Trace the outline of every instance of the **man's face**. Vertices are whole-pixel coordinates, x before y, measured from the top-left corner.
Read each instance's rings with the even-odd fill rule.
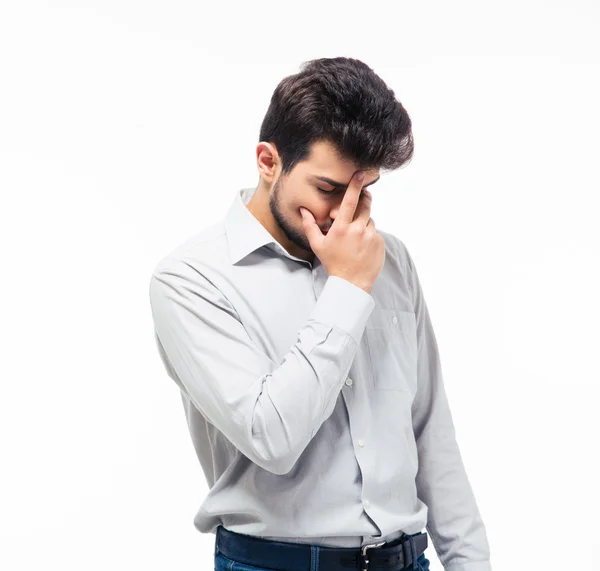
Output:
[[[311,212],[322,232],[327,231],[335,220],[345,192],[345,188],[336,187],[318,177],[326,178],[346,187],[357,169],[353,164],[340,158],[330,144],[323,142],[313,144],[311,154],[307,160],[297,164],[285,179],[278,178],[272,187],[269,198],[269,207],[273,217],[289,241],[302,249],[314,254],[303,227],[302,216],[299,209],[302,206]],[[364,189],[379,179],[379,171],[367,171],[363,184]]]

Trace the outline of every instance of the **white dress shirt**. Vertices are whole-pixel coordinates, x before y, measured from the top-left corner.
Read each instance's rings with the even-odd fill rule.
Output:
[[[444,387],[437,344],[415,265],[402,240],[378,228],[385,241],[386,261],[369,294],[344,278],[329,276],[316,256],[313,264],[289,254],[245,206],[257,188],[238,189],[225,218],[188,239],[160,261],[150,277],[149,294],[157,347],[168,377],[179,387],[192,441],[210,490],[195,515],[194,525],[202,533],[215,533],[218,525],[238,533],[282,541],[352,548],[426,530],[445,571],[492,571],[486,531],[463,464]]]

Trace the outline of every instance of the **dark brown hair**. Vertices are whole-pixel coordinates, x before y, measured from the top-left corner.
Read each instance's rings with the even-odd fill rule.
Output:
[[[285,77],[275,89],[260,129],[259,141],[271,142],[275,145],[282,162],[282,177],[289,173],[296,164],[308,158],[312,144],[319,141],[326,141],[334,144],[341,158],[351,161],[358,170],[380,169],[387,172],[399,168],[412,158],[414,147],[410,117],[394,93],[372,69],[360,60],[345,57],[315,59],[302,63],[299,73]]]

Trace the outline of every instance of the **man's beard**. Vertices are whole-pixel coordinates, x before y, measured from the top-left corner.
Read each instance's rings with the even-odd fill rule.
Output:
[[[299,231],[294,228],[287,220],[281,210],[280,205],[280,192],[282,189],[281,178],[278,178],[274,185],[273,190],[269,198],[269,207],[273,217],[289,241],[293,243],[298,247],[314,254],[309,242],[303,230]]]

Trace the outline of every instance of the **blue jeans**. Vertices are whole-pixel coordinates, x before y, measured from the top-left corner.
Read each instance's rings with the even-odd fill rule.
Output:
[[[252,566],[237,562],[225,556],[220,552],[215,554],[214,561],[214,571],[278,571],[271,568],[267,568]],[[414,565],[402,568],[408,571],[429,571],[430,566],[430,562],[425,556],[425,552],[423,552],[417,559]],[[318,568],[318,566],[310,569],[312,571],[326,571],[328,570]],[[401,571],[400,567],[399,569],[389,570],[390,571]]]

